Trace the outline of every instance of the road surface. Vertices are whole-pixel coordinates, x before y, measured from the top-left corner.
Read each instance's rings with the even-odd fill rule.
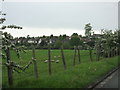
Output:
[[[119,90],[120,90],[120,69],[118,70],[104,80],[98,85],[94,88],[119,88]]]

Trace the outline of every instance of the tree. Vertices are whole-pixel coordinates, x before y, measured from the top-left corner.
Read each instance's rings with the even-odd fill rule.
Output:
[[[92,27],[90,23],[88,23],[87,25],[86,23],[84,30],[85,28],[85,34],[86,36],[89,40],[89,42],[87,42],[87,45],[89,49],[89,51],[91,62],[92,60],[92,47],[93,43],[91,39],[92,29]]]
[[[78,34],[77,33],[74,33],[70,36],[74,37],[72,36],[78,36]]]
[[[80,38],[76,36],[72,36],[74,37],[71,37],[70,43],[72,46],[76,46],[80,45]]]
[[[67,35],[65,33],[64,35],[60,35],[59,37],[59,41],[60,40],[63,42],[66,38]]]
[[[52,35],[51,33],[50,38],[53,38],[53,34]]]
[[[7,68],[8,72],[8,83],[11,88],[13,85],[13,72],[15,71],[19,73],[19,70],[22,70],[22,66],[18,65],[13,61],[12,62],[11,57],[10,50],[12,49],[16,51],[16,54],[20,60],[20,52],[24,50],[22,49],[25,47],[19,46],[21,47],[16,47],[15,43],[12,42],[13,37],[9,34],[6,32],[2,34],[3,37],[2,42],[4,42],[2,46],[2,50],[4,51],[6,59],[6,63],[3,63],[3,66],[4,64]]]
[[[11,88],[13,85],[13,71],[14,71],[18,72],[17,68],[18,69],[22,70],[22,67],[21,67],[11,60],[10,50],[12,49],[15,50],[18,56],[19,59],[20,55],[20,50],[21,48],[16,47],[15,43],[12,42],[13,38],[14,37],[6,32],[3,33],[2,31],[2,39],[3,37],[2,42],[3,42],[2,49],[5,53],[6,55],[6,63],[2,64],[5,65],[7,67],[8,73],[8,83]],[[12,28],[17,29],[21,29],[23,28],[15,25],[5,25],[7,26],[3,25],[4,26],[0,27],[1,30],[5,30],[7,28],[14,29]],[[0,18],[0,24],[1,24],[5,23],[3,22],[7,20],[4,18]],[[1,11],[0,10],[0,15],[6,16],[5,15],[7,14],[5,14]]]
[[[85,28],[85,33],[86,37],[90,37],[92,33],[92,27],[90,23],[88,23],[87,25],[86,23],[84,30]]]
[[[120,29],[115,32],[116,38],[116,45],[118,49],[118,55],[120,55]]]
[[[43,38],[46,38],[45,34],[44,36],[43,34]]]
[[[63,36],[63,40],[65,40],[67,35],[65,33]]]
[[[44,40],[42,40],[40,44],[42,46],[46,46],[47,44],[48,43]]]
[[[55,42],[54,48],[55,47],[56,48],[60,48],[62,44],[62,41],[58,40]]]
[[[69,42],[65,42],[64,41],[63,46],[65,49],[69,49],[70,47],[70,43]]]
[[[114,49],[116,49],[118,47],[119,47],[119,42],[118,37],[119,37],[118,33],[119,31],[114,33],[113,35],[112,30],[104,30],[103,32],[102,45],[103,52],[105,57],[109,57],[108,58],[112,56]],[[118,49],[119,49],[119,48],[118,48]]]

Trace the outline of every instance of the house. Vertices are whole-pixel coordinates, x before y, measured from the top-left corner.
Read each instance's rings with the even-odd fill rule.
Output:
[[[98,38],[104,36],[101,34],[94,34],[93,33],[92,38]]]

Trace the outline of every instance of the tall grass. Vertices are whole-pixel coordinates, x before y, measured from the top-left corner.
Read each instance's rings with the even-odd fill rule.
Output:
[[[96,59],[95,55],[93,55],[93,62],[90,61],[89,55],[89,51],[85,50],[83,50],[79,53],[81,53],[81,64],[78,64],[78,57],[77,55],[76,61],[76,65],[74,68],[73,63],[73,59],[74,51],[72,50],[64,50],[65,58],[67,66],[67,70],[65,72],[61,57],[58,57],[62,55],[61,54],[60,50],[51,50],[52,61],[53,60],[60,60],[60,62],[58,63],[52,62],[52,74],[53,75],[49,76],[48,69],[48,63],[43,63],[45,62],[43,61],[48,59],[48,51],[46,50],[36,50],[36,55],[38,67],[39,77],[37,80],[35,79],[33,70],[33,65],[32,65],[24,72],[22,72],[19,74],[15,72],[14,72],[13,76],[14,80],[14,87],[17,88],[83,88],[93,82],[100,77],[104,75],[111,70],[117,66],[119,62],[117,56],[109,59],[103,58],[99,61],[95,61]],[[11,51],[11,60],[16,61],[19,65],[24,66],[31,60],[32,56],[32,52],[31,50],[27,50],[27,53],[21,53],[21,55],[22,59],[20,61],[17,57],[14,51]],[[3,87],[8,87],[7,74],[7,70],[5,66],[3,66],[2,71],[3,69],[3,74],[2,72],[3,78],[2,76],[3,82]],[[5,60],[2,61],[5,62]]]

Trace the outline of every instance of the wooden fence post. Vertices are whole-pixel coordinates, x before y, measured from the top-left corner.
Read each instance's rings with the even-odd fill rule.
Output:
[[[113,50],[113,58],[115,55],[115,47]]]
[[[81,60],[79,59],[81,59],[80,56],[80,46],[78,46],[78,60],[80,65]]]
[[[116,57],[118,54],[118,47],[116,47]]]
[[[115,52],[115,56],[117,56],[117,47],[116,45]]]
[[[8,81],[9,87],[13,87],[13,69],[11,65],[12,65],[10,54],[10,48],[8,47],[7,46],[6,53],[8,66]]]
[[[99,60],[98,55],[98,48],[96,48],[96,61],[99,61],[98,58]]]
[[[111,53],[111,57],[114,57],[114,48],[112,48]]]
[[[108,58],[110,58],[110,47],[108,50]]]
[[[100,59],[100,47],[97,43],[96,50],[96,61],[99,61]]]
[[[76,61],[76,46],[74,46],[74,60],[73,64],[75,67]]]
[[[38,71],[36,59],[35,52],[35,48],[33,47],[32,51],[33,57],[32,58],[34,65],[34,71],[35,77],[37,80],[38,76]]]
[[[112,51],[113,51],[111,47],[110,49],[110,59],[112,56]]]
[[[52,72],[51,71],[51,56],[50,47],[50,43],[48,46],[48,66],[49,74],[50,76]]]
[[[89,45],[89,48],[90,60],[93,61],[92,58],[92,50]]]
[[[64,67],[64,71],[65,70],[67,69],[65,59],[63,49],[63,44],[61,47],[61,51],[62,59]]]

